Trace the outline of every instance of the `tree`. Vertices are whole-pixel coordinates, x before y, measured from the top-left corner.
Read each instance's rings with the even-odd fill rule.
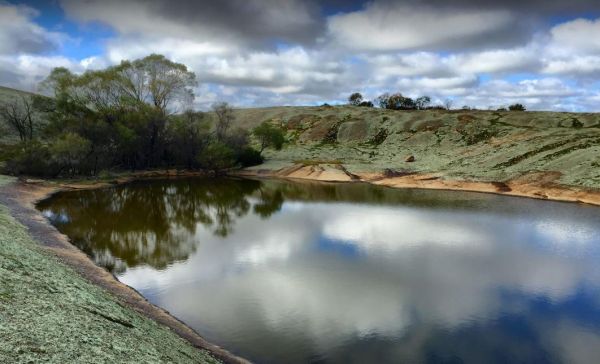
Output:
[[[197,84],[195,74],[187,69],[185,65],[171,61],[162,55],[152,54],[144,58],[132,62],[123,60],[121,64],[109,70],[116,72],[118,90],[132,100],[149,104],[167,114],[176,103],[180,106],[187,106],[193,98],[192,87]]]
[[[360,105],[363,100],[363,96],[359,93],[358,92],[351,94],[349,98],[348,99],[350,105],[356,106]]]
[[[522,104],[518,103],[517,103],[510,105],[508,108],[508,110],[513,111],[526,111],[526,107]]]
[[[51,146],[50,151],[55,162],[60,166],[61,170],[66,169],[72,177],[79,169],[79,166],[86,157],[90,149],[90,141],[75,133],[66,133],[54,142]]]
[[[449,98],[444,101],[444,106],[446,110],[451,110],[453,106],[454,102],[452,99]]]
[[[375,100],[379,105],[382,108],[393,110],[413,110],[417,107],[415,101],[411,98],[403,96],[401,93],[390,94],[388,93],[384,93]]]
[[[204,167],[217,170],[241,163],[245,165],[258,163],[263,160],[259,152],[249,147],[250,134],[247,129],[233,128],[234,110],[226,103],[215,104],[213,108],[217,123],[211,132],[211,114],[188,110],[182,113],[175,112],[190,104],[195,76],[185,65],[173,62],[160,55],[154,54],[137,60],[125,61],[116,66],[75,74],[65,68],[55,68],[43,82],[42,87],[55,98],[19,99],[12,104],[0,105],[0,119],[10,119],[23,143],[7,146],[0,154],[4,160],[1,168],[19,173],[38,173],[42,175],[89,173],[95,175],[102,169],[117,168],[131,169],[179,166],[190,168]],[[35,140],[37,131],[45,140]],[[1,123],[6,128],[12,123]],[[48,122],[36,124],[36,120]]]
[[[431,102],[431,98],[428,96],[421,96],[415,100],[415,105],[417,109],[421,110],[425,109],[429,106]]]
[[[365,101],[361,102],[358,106],[363,107],[374,107],[374,106],[373,102],[369,101]]]
[[[284,134],[281,128],[277,127],[270,123],[265,121],[253,130],[253,134],[259,142],[260,146],[259,152],[262,153],[266,147],[271,147],[277,150],[281,149],[285,140]]]
[[[170,142],[170,149],[176,158],[177,162],[182,163],[188,168],[193,169],[197,164],[197,156],[209,141],[209,135],[210,125],[204,113],[191,110],[186,110],[182,115],[174,117],[170,120],[169,126]]]
[[[21,141],[24,142],[31,141],[33,138],[35,126],[33,114],[33,107],[31,98],[23,96],[19,98],[14,98],[0,105],[0,116],[10,128],[17,132]]]
[[[228,131],[235,119],[232,109],[227,102],[221,102],[212,105],[212,109],[215,114],[217,118],[216,125],[216,136],[218,141],[223,141],[227,135]]]
[[[234,166],[235,160],[234,151],[229,146],[222,142],[218,141],[212,141],[203,152],[198,155],[197,159],[201,166],[218,174],[222,170]]]
[[[374,100],[377,105],[381,108],[384,109],[388,109],[388,104],[390,96],[390,94],[389,93],[385,93],[379,96]]]

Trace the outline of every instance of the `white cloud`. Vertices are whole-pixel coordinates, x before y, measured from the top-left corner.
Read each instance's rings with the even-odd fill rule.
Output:
[[[38,91],[38,84],[47,77],[53,68],[58,67],[65,67],[76,73],[81,73],[88,69],[100,68],[105,66],[104,60],[92,57],[79,61],[62,56],[19,55],[17,56],[0,56],[0,83],[7,86],[34,92]]]
[[[574,55],[569,58],[548,59],[542,71],[545,73],[554,74],[559,74],[575,76],[584,76],[590,74],[598,74],[600,71],[600,56],[582,56]]]
[[[560,47],[566,50],[596,53],[600,52],[600,19],[593,20],[583,19],[578,19],[566,22],[553,27],[550,32],[555,46]]]
[[[476,73],[494,73],[514,71],[520,72],[538,69],[540,64],[536,47],[521,47],[523,48],[492,50],[458,55],[450,57],[450,62],[455,69]]]
[[[451,10],[444,8],[439,8],[420,6],[412,6],[396,3],[380,3],[374,2],[368,4],[365,9],[353,12],[331,16],[328,20],[328,30],[333,43],[340,44],[350,49],[369,51],[387,51],[416,49],[433,47],[444,48],[460,43],[465,47],[469,43],[475,43],[492,33],[502,33],[514,26],[514,18],[510,12],[505,10],[473,10],[461,9]]]
[[[30,7],[19,5],[11,5],[0,2],[0,55],[10,55],[28,53],[41,53],[57,49],[63,41],[67,39],[65,35],[60,33],[48,31],[35,23],[32,19],[38,16],[39,12]]]

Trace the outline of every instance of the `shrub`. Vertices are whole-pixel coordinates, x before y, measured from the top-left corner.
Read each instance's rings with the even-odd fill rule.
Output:
[[[461,128],[457,130],[462,136],[463,140],[465,141],[466,145],[473,145],[482,142],[486,141],[498,134],[498,130],[492,126],[486,127],[482,126],[475,123],[470,123]]]
[[[46,177],[53,177],[57,175],[59,171],[58,166],[52,161],[51,154],[47,146],[39,142],[34,141],[27,143],[23,143],[3,148],[2,159],[6,160],[3,172],[12,175],[26,175]]]
[[[363,95],[357,92],[352,94],[351,94],[348,99],[350,105],[359,106],[363,101]]]
[[[250,147],[246,147],[238,156],[237,159],[239,164],[243,167],[248,167],[262,164],[265,161],[260,152]]]
[[[338,142],[337,141],[337,137],[339,130],[340,126],[342,122],[337,122],[328,129],[325,135],[322,140],[323,143],[329,143],[329,144]]]
[[[213,141],[207,146],[203,152],[201,152],[197,158],[200,165],[204,168],[218,173],[222,170],[233,167],[235,164],[235,158],[234,151],[225,143],[217,141]]]
[[[271,147],[277,150],[281,149],[285,141],[284,133],[281,128],[274,125],[266,121],[264,121],[257,127],[253,131],[254,136],[258,139],[260,146],[260,153],[264,152],[264,148]]]
[[[428,108],[431,102],[431,98],[428,96],[421,96],[415,100],[415,105],[417,109],[422,110],[426,109]]]
[[[82,165],[91,148],[91,144],[90,141],[75,133],[66,133],[59,138],[51,145],[50,150],[53,159],[60,167],[61,171],[66,170],[70,176],[83,172]]]
[[[388,133],[387,129],[383,128],[381,128],[376,135],[373,136],[369,142],[374,145],[379,145],[383,143],[386,139],[388,137]]]
[[[509,106],[508,109],[511,111],[526,111],[526,109],[524,105],[519,103],[517,103]]]

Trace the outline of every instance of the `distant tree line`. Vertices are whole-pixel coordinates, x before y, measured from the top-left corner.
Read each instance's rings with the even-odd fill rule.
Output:
[[[453,105],[452,99],[446,99],[442,105],[431,105],[432,99],[428,96],[422,96],[415,99],[405,96],[400,93],[385,93],[379,96],[372,101],[366,101],[361,93],[355,92],[350,95],[348,99],[348,103],[354,106],[369,107],[373,107],[376,105],[382,109],[399,110],[451,110]],[[510,105],[508,108],[501,108],[497,111],[526,111],[525,105],[518,103]],[[477,110],[466,105],[464,105],[461,110]]]
[[[173,62],[161,55],[153,54],[142,59],[122,62],[118,65],[77,75],[65,68],[55,68],[41,86],[54,97],[37,96],[16,98],[0,103],[0,120],[19,137],[16,143],[0,139],[0,159],[5,173],[50,176],[97,175],[100,171],[113,169],[134,170],[173,167],[218,171],[232,167],[258,164],[262,162],[262,149],[271,146],[281,148],[284,133],[275,126],[269,126],[267,135],[258,130],[261,152],[251,147],[252,134],[248,131],[234,126],[235,112],[227,103],[214,104],[211,113],[196,111],[191,108],[196,77],[185,65]]]

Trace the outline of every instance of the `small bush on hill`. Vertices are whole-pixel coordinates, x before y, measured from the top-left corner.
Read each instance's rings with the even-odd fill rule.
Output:
[[[237,158],[239,162],[242,167],[249,167],[262,164],[264,161],[264,159],[259,151],[249,147],[247,147],[239,154]]]
[[[511,111],[526,111],[526,109],[524,105],[519,103],[517,103],[509,106],[508,109]]]
[[[253,134],[258,141],[260,146],[259,153],[263,152],[266,147],[271,147],[277,150],[281,149],[285,141],[285,137],[282,129],[279,127],[272,124],[267,121],[263,121],[260,125],[253,130]]]
[[[359,106],[363,101],[363,95],[357,92],[352,94],[351,94],[348,99],[348,101],[350,105]]]
[[[387,138],[388,137],[388,133],[387,129],[383,128],[381,128],[371,139],[369,142],[371,144],[375,145],[379,145],[383,143]]]

